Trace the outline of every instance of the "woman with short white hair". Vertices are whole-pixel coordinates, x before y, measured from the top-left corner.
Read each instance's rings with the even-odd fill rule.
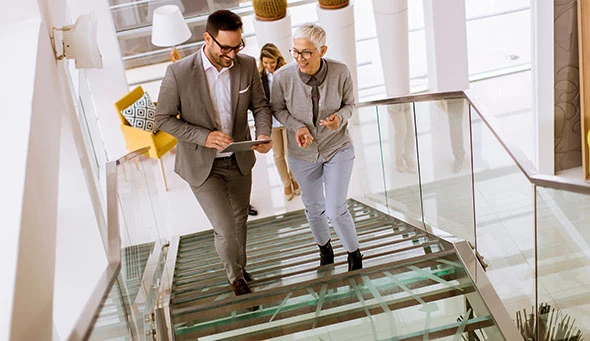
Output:
[[[320,265],[333,264],[334,255],[330,240],[329,219],[348,254],[348,271],[362,269],[362,255],[359,248],[359,243],[352,217],[348,209],[346,199],[354,161],[354,147],[348,133],[347,122],[353,113],[355,102],[351,75],[347,66],[339,61],[323,58],[327,51],[326,34],[323,28],[316,24],[304,24],[293,33],[293,46],[290,52],[296,62],[286,65],[275,73],[271,94],[271,105],[275,116],[287,129],[288,163],[300,187],[306,215],[314,238],[320,249]]]

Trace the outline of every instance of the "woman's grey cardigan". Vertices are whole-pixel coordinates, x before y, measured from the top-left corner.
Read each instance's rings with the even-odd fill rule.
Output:
[[[299,68],[297,63],[293,62],[281,68],[274,73],[271,94],[271,105],[275,118],[287,127],[288,155],[297,159],[312,163],[317,161],[319,154],[324,161],[329,161],[337,151],[351,146],[352,142],[348,134],[347,125],[348,119],[352,116],[355,105],[354,93],[351,75],[347,66],[341,62],[325,58],[324,67],[328,68],[326,78],[319,88],[320,95],[318,119],[315,126],[313,122],[311,91],[312,87],[304,83],[299,76]],[[300,147],[295,139],[295,132],[304,125],[308,128],[314,139],[312,144],[305,149]],[[342,120],[337,130],[332,130],[319,124],[320,120],[327,118],[335,112]]]

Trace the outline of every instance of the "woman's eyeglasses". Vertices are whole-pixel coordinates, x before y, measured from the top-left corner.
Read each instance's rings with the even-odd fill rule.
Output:
[[[305,60],[310,59],[313,53],[313,51],[299,51],[295,49],[290,49],[289,51],[291,55],[294,59],[297,59],[300,55],[301,57],[301,58]]]
[[[232,47],[233,46],[222,45],[214,38],[212,34],[209,33],[210,36],[220,49],[222,53],[228,53],[232,51],[232,50],[236,52],[236,53],[240,51],[245,48],[245,43],[243,39],[241,39],[241,41],[239,45]]]

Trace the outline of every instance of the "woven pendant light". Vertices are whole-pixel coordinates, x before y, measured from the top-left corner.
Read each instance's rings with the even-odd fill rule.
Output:
[[[253,0],[253,5],[255,14],[257,19],[263,21],[273,21],[281,19],[286,16],[287,8],[287,0]]]
[[[349,0],[318,0],[320,7],[324,9],[337,9],[345,7],[349,4]]]

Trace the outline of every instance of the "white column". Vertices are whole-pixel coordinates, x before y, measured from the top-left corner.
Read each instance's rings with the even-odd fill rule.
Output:
[[[467,51],[466,21],[465,14],[465,0],[424,0],[424,14],[428,75],[428,91],[444,91],[463,90],[469,87]]]
[[[554,5],[552,1],[534,0],[531,2],[532,42],[532,68],[533,94],[532,113],[534,130],[533,130],[535,150],[534,163],[540,173],[554,175],[555,142],[554,137],[554,102],[554,21]]]
[[[292,47],[292,39],[291,18],[289,10],[287,10],[287,15],[281,19],[273,21],[263,21],[254,19],[254,24],[258,43],[260,48],[267,43],[272,43],[277,46],[287,62],[292,60],[288,50]]]
[[[353,81],[355,98],[358,100],[358,86],[356,48],[356,38],[354,26],[354,11],[353,2],[351,1],[348,6],[338,9],[323,9],[317,4],[317,9],[319,24],[326,30],[327,40],[326,44],[328,47],[326,57],[332,58],[342,61],[349,67]]]
[[[2,219],[2,246],[0,252],[3,268],[3,274],[0,286],[0,340],[51,340],[53,332],[52,312],[56,236],[61,115],[63,108],[61,94],[57,79],[56,62],[49,38],[51,24],[46,22],[40,8],[45,4],[31,0],[24,0],[17,3],[0,2],[0,44],[20,52],[0,55],[0,67],[3,79],[0,89],[3,96],[3,112],[0,116],[0,121],[4,129],[0,142],[4,147],[3,162],[0,168],[0,215]]]
[[[448,0],[444,1],[428,0],[423,0],[427,61],[428,83],[428,91],[433,92],[464,90],[469,88],[469,79],[466,26],[465,0]],[[429,104],[431,131],[430,148],[432,152],[431,160],[426,162],[436,165],[432,170],[433,179],[443,178],[453,173],[457,173],[465,168],[465,159],[469,146],[466,146],[465,137],[469,130],[465,125],[467,119],[462,101],[441,101]],[[476,151],[473,156],[480,157],[482,151]]]
[[[373,7],[375,19],[377,36],[387,97],[399,96],[408,94],[410,90],[409,59],[408,24],[408,13],[407,0],[373,0]]]

